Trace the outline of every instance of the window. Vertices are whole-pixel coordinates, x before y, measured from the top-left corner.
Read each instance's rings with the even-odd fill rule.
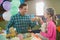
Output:
[[[42,16],[44,11],[44,2],[39,2],[37,3],[36,4],[36,15],[38,16]]]

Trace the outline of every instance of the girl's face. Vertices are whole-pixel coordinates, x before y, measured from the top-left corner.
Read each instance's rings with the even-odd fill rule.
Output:
[[[44,13],[44,17],[47,18],[48,17],[46,11]]]
[[[47,14],[49,12],[45,11],[44,13],[44,17],[47,19],[51,16]]]

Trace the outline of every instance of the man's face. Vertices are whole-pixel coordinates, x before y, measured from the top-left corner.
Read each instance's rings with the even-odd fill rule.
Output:
[[[24,14],[28,12],[28,6],[22,6],[24,7],[19,9],[20,11],[20,12]]]

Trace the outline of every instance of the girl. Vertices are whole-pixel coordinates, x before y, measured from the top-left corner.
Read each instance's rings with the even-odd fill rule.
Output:
[[[44,14],[44,16],[47,20],[46,19],[47,23],[46,32],[40,32],[41,35],[47,38],[49,39],[47,40],[56,40],[56,26],[54,14],[54,9],[50,8],[47,8]]]

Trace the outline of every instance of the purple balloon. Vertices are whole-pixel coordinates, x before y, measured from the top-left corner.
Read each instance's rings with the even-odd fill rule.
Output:
[[[0,6],[2,4],[3,0],[0,0]]]
[[[11,8],[11,2],[7,1],[6,0],[3,4],[3,8],[6,10],[10,10]]]

